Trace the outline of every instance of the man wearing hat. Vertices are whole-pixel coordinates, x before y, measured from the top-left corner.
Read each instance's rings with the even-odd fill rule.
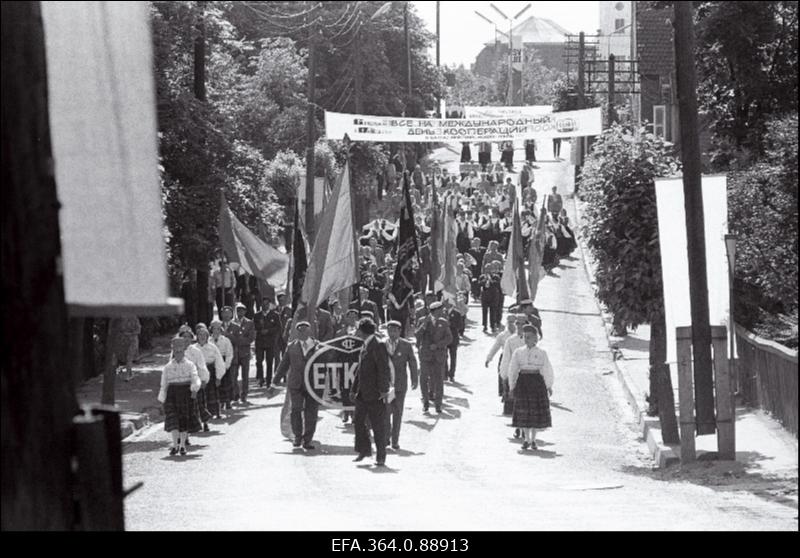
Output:
[[[291,425],[294,438],[293,445],[296,449],[302,445],[304,449],[311,450],[316,449],[312,442],[317,423],[318,411],[318,403],[307,390],[304,377],[306,364],[316,350],[317,342],[311,336],[311,329],[308,321],[298,321],[295,326],[296,338],[289,345],[276,371],[274,384],[278,384],[288,374],[287,382],[288,396],[291,402]]]
[[[246,309],[245,305],[237,302],[236,307],[237,319],[234,323],[238,326],[238,332],[232,340],[235,348],[235,360],[232,368],[233,374],[234,386],[239,375],[239,368],[241,372],[242,383],[240,392],[242,404],[247,404],[247,397],[249,390],[249,373],[251,354],[251,344],[255,341],[256,335],[254,322],[246,317]]]
[[[358,336],[365,342],[359,357],[358,365],[350,392],[351,399],[355,404],[354,426],[355,430],[355,450],[358,454],[355,461],[361,461],[372,453],[367,424],[368,419],[372,428],[376,449],[376,465],[381,466],[385,465],[386,455],[386,405],[391,385],[391,376],[389,356],[385,344],[376,338],[377,325],[371,320],[366,318],[359,321]]]
[[[405,396],[408,390],[408,372],[410,368],[411,384],[411,390],[416,389],[418,384],[418,367],[412,344],[401,336],[402,324],[398,321],[392,320],[387,323],[388,338],[385,342],[386,348],[394,368],[394,380],[395,398],[387,404],[386,421],[387,446],[390,442],[393,449],[399,450],[399,439]]]
[[[317,307],[315,311],[316,319],[317,339],[322,342],[327,341],[335,337],[336,330],[331,313],[323,308]],[[302,305],[297,309],[296,318],[299,321],[303,320],[308,322],[308,306]]]
[[[356,308],[360,314],[365,311],[371,312],[373,320],[379,320],[379,310],[375,302],[369,299],[369,289],[360,285],[359,290],[359,300],[355,302],[352,306]],[[376,325],[380,325],[379,322],[376,321]]]
[[[526,317],[526,321],[536,327],[538,330],[539,339],[542,337],[542,321],[538,309],[535,308],[531,299],[524,299],[519,302],[518,313],[523,313]]]
[[[461,336],[465,329],[465,317],[457,310],[452,302],[448,299],[444,299],[443,303],[444,307],[443,316],[448,320],[452,336],[452,340],[448,347],[448,365],[445,370],[445,376],[450,382],[454,381],[454,377],[457,364],[457,354]]]
[[[435,302],[430,305],[430,314],[421,321],[416,330],[416,335],[419,348],[420,364],[420,380],[423,411],[427,412],[430,404],[429,399],[433,399],[437,413],[441,413],[444,380],[448,346],[453,341],[449,321],[442,316],[443,306],[441,302]]]
[[[336,337],[339,337],[347,335],[355,335],[357,330],[357,324],[359,317],[359,311],[355,308],[350,307],[345,313],[343,317],[343,321],[340,327],[336,333]]]

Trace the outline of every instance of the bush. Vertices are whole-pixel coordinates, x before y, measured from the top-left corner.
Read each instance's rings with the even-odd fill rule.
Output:
[[[642,129],[638,138],[617,124],[598,137],[584,167],[580,181],[580,191],[587,204],[585,225],[583,231],[597,264],[596,278],[599,298],[614,315],[617,323],[635,326],[650,322],[663,312],[663,297],[656,200],[654,178],[675,175],[680,169],[679,161],[672,156],[670,148],[659,138],[647,133]]]

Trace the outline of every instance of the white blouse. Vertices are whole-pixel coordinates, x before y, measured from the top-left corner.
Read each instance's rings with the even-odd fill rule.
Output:
[[[508,370],[509,388],[514,389],[520,374],[520,370],[539,370],[548,389],[552,388],[554,376],[552,367],[546,352],[538,347],[528,348],[526,345],[515,350],[512,355]]]
[[[198,348],[203,355],[206,364],[213,364],[215,368],[215,375],[218,381],[222,378],[227,370],[221,353],[217,346],[209,341],[203,345],[196,343],[191,346]],[[210,378],[210,371],[209,373],[209,380]]]
[[[525,345],[524,339],[518,335],[518,332],[517,334],[510,336],[506,341],[503,349],[502,358],[500,365],[499,375],[504,379],[508,379],[508,371],[512,355],[516,349]]]
[[[218,339],[214,340],[213,335],[209,340],[209,342],[214,344],[219,350],[224,361],[225,366],[225,370],[229,369],[233,360],[233,346],[229,339],[223,335],[220,335]],[[217,377],[220,378],[225,375],[217,372]]]
[[[167,389],[170,384],[178,384],[189,383],[192,392],[197,392],[201,386],[201,381],[196,366],[185,357],[179,361],[172,359],[165,366],[162,372],[161,382],[158,397],[158,401],[162,403],[166,402]]]

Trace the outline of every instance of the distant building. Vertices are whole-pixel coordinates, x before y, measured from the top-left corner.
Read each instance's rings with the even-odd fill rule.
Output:
[[[531,16],[512,29],[513,36],[521,36],[525,50],[533,48],[545,67],[566,72],[566,64],[564,54],[568,31],[551,20]],[[499,65],[508,58],[508,39],[506,33],[502,28],[498,28],[496,41],[487,43],[478,55],[472,69],[476,74],[487,77],[491,77]]]
[[[600,26],[598,36],[598,52],[601,59],[607,59],[610,54],[614,54],[617,60],[623,61],[628,59],[632,56],[631,47],[631,38],[634,27],[632,23],[632,9],[634,2],[628,1],[600,1],[599,6],[599,18]]]

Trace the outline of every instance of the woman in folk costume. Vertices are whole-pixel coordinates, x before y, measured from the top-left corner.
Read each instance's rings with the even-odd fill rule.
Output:
[[[537,449],[536,440],[537,430],[548,428],[552,426],[549,397],[552,393],[552,388],[554,377],[553,370],[546,352],[536,346],[538,339],[538,330],[530,323],[522,327],[525,346],[516,349],[512,355],[508,371],[508,379],[514,398],[512,426],[522,429],[525,440],[521,449]]]
[[[165,416],[165,429],[172,436],[172,444],[169,455],[186,454],[186,444],[189,430],[196,430],[199,426],[196,414],[193,410],[195,395],[202,385],[195,365],[185,357],[185,352],[188,342],[180,336],[176,336],[171,341],[172,355],[162,372],[158,401],[162,403]]]
[[[547,272],[548,272],[558,265],[559,259],[557,249],[557,238],[554,231],[552,220],[549,214],[545,217],[547,220],[547,224],[545,228],[545,244],[543,254],[542,265]]]
[[[223,323],[218,320],[213,320],[209,325],[211,334],[210,343],[214,344],[219,350],[223,358],[224,366],[222,370],[214,370],[219,382],[218,387],[218,396],[221,409],[226,408],[230,410],[233,393],[232,374],[227,373],[231,366],[233,361],[234,353],[233,346],[230,340],[222,334]]]
[[[564,256],[569,256],[577,247],[577,242],[573,231],[569,226],[569,219],[567,215],[566,209],[562,209],[560,214],[558,223],[562,232],[563,239],[563,246],[559,246],[558,251],[559,255]]]
[[[506,339],[501,357],[499,373],[503,381],[503,414],[509,416],[513,414],[514,399],[514,395],[509,382],[509,368],[512,356],[514,352],[525,344],[523,336],[522,326],[526,323],[527,317],[525,314],[517,313],[515,323],[515,332]],[[520,437],[521,433],[517,428],[513,436],[516,438]]]
[[[191,430],[188,432],[197,432],[201,430],[210,431],[207,422],[213,417],[206,407],[206,403],[204,395],[200,393],[202,387],[206,385],[209,379],[209,375],[202,352],[193,344],[195,337],[190,326],[184,324],[179,329],[179,335],[187,341],[187,345],[185,349],[185,357],[194,364],[196,368],[201,381],[201,388],[193,401],[193,410],[197,417],[198,422],[196,430]],[[186,445],[189,445],[187,437]]]
[[[218,389],[220,381],[220,377],[224,376],[226,370],[224,361],[222,355],[217,346],[210,342],[210,333],[204,324],[198,323],[196,327],[196,333],[197,343],[193,346],[198,348],[204,356],[206,368],[208,368],[209,378],[198,394],[198,399],[203,398],[209,413],[216,419],[220,419],[220,406]]]

